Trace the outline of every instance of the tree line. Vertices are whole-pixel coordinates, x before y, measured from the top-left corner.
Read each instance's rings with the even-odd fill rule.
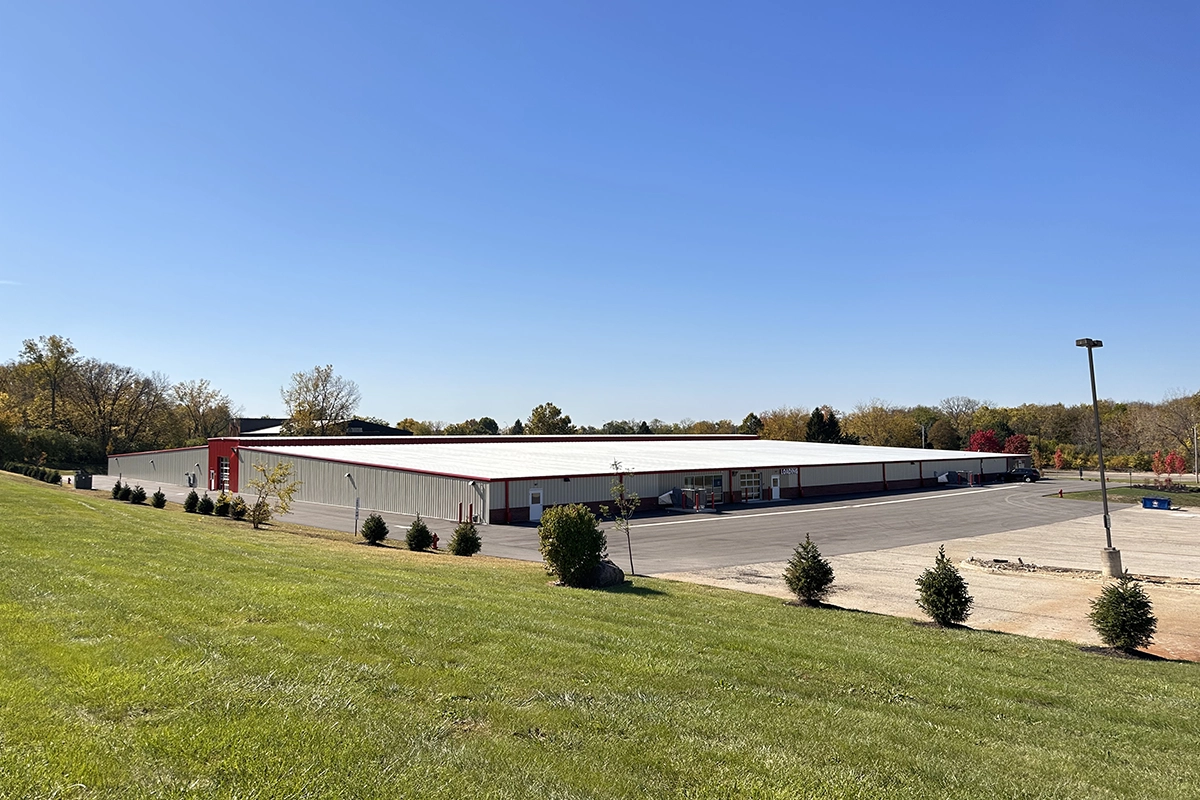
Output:
[[[25,340],[16,359],[0,365],[0,459],[57,466],[98,466],[104,464],[107,454],[204,444],[209,437],[225,435],[236,412],[227,396],[202,379],[172,383],[161,373],[144,374],[135,368],[82,356],[69,339],[54,335]]]
[[[1095,467],[1098,461],[1091,404],[1028,404],[1006,407],[964,396],[952,396],[934,405],[897,406],[875,398],[844,413],[828,405],[806,408],[786,406],[748,413],[742,420],[610,420],[599,426],[578,425],[553,402],[542,403],[507,426],[486,415],[453,423],[405,418],[394,424],[418,435],[578,435],[749,434],[766,439],[991,452],[1030,453],[1035,466]],[[226,395],[202,379],[172,383],[161,373],[144,374],[133,368],[81,356],[69,339],[53,335],[25,340],[17,358],[0,366],[0,459],[58,466],[103,463],[107,454],[203,444],[210,437],[225,435],[233,418],[240,414]],[[1176,393],[1157,403],[1100,401],[1100,414],[1106,460],[1113,469],[1152,470],[1156,464],[1193,462],[1193,429],[1200,420],[1200,394]],[[286,409],[285,435],[341,435],[362,401],[358,386],[326,365],[293,374],[280,393]],[[388,425],[385,419],[359,416],[364,419]]]
[[[1092,405],[1034,404],[1006,407],[964,396],[952,396],[935,405],[897,406],[876,398],[844,414],[828,405],[809,409],[786,406],[747,414],[739,424],[728,419],[665,421],[611,420],[600,426],[578,426],[552,402],[539,405],[524,419],[503,428],[489,416],[453,424],[405,419],[396,424],[420,435],[507,435],[752,434],[767,439],[986,452],[1030,454],[1035,467],[1096,468],[1098,460]],[[1194,428],[1200,421],[1200,394],[1172,394],[1159,403],[1100,401],[1101,428],[1107,464],[1114,469],[1153,470],[1157,456],[1165,464],[1169,453],[1176,453],[1175,463],[1193,463]]]

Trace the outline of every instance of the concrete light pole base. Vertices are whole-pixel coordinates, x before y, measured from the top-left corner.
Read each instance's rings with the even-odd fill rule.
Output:
[[[1113,548],[1104,548],[1101,552],[1101,574],[1105,577],[1117,577],[1124,574],[1122,567],[1120,550]]]

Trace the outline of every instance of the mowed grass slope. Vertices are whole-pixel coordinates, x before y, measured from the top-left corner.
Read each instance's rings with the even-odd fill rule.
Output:
[[[255,532],[243,524],[117,503],[98,493],[75,492],[0,474],[0,797],[223,797],[227,798],[394,797],[1200,797],[1200,667],[1190,664],[1120,660],[1082,653],[1073,645],[965,630],[946,631],[866,614],[786,606],[773,599],[639,578],[633,590],[602,592],[554,588],[536,565],[381,549],[276,531]]]

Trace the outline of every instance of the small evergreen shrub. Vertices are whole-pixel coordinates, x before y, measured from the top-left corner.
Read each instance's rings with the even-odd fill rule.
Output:
[[[807,533],[805,541],[796,547],[783,576],[786,584],[799,600],[811,605],[819,604],[828,594],[834,579],[834,572],[831,565],[822,556],[817,546],[811,542],[811,537]]]
[[[210,498],[206,492],[200,500],[197,507],[197,511],[201,514],[208,515],[212,514],[215,506],[214,501]]]
[[[455,529],[448,547],[450,553],[460,556],[471,556],[480,551],[481,547],[481,539],[473,522],[466,521],[459,524]]]
[[[381,542],[387,537],[389,532],[386,523],[379,514],[371,514],[366,519],[361,528],[361,533],[364,538],[370,544],[375,545]]]
[[[184,506],[184,511],[187,513],[196,513],[198,508],[199,500],[199,496],[195,490],[191,490],[185,499]]]
[[[544,513],[538,528],[541,552],[549,572],[557,577],[562,584],[574,587],[587,587],[595,570],[605,553],[607,544],[606,537],[599,527],[597,519],[587,507],[581,504],[553,506]]]
[[[248,506],[244,499],[239,495],[233,497],[230,503],[230,516],[236,520],[243,520],[246,516],[249,510]]]
[[[226,517],[229,516],[231,508],[231,499],[229,494],[222,490],[215,501],[213,511],[216,516]]]
[[[967,593],[968,586],[958,570],[945,555],[944,546],[940,546],[934,567],[927,569],[916,581],[919,594],[917,605],[937,624],[947,626],[964,622],[969,616],[973,603],[973,597]]]
[[[52,470],[50,474],[48,482],[54,485],[62,485],[62,477],[61,473],[57,470]]]
[[[1099,597],[1091,601],[1091,610],[1088,615],[1090,622],[1105,644],[1128,652],[1142,648],[1151,643],[1157,626],[1157,619],[1152,612],[1152,604],[1140,583],[1127,575],[1122,575],[1116,582],[1105,585]]]
[[[118,499],[126,502],[130,501],[132,494],[132,487],[127,483],[122,486],[118,495]]]
[[[144,488],[137,484],[132,490],[129,498],[131,503],[136,504],[144,504],[147,498],[147,494]]]
[[[166,495],[159,488],[151,497],[151,503],[154,508],[161,509],[165,507],[166,501]]]
[[[113,486],[111,492],[111,497],[115,500],[120,499],[120,495],[123,487],[119,479]]]
[[[418,515],[409,527],[406,534],[406,544],[409,549],[413,551],[421,551],[429,549],[433,543],[433,535],[424,521]]]

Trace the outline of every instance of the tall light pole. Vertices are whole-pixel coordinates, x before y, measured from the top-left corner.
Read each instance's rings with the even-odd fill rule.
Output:
[[[356,493],[355,511],[354,528],[354,533],[357,537],[359,530],[359,516],[360,502],[359,491],[355,481],[351,473],[345,473],[345,478],[349,480],[351,484],[354,488]]]
[[[1088,352],[1089,371],[1093,404],[1094,420],[1096,430],[1104,524],[1106,536],[1106,546],[1102,552],[1101,572],[1104,577],[1113,577],[1123,574],[1120,551],[1112,547],[1111,526],[1107,495],[1105,470],[1094,368],[1093,349],[1103,347],[1102,341],[1088,338],[1076,339],[1076,346],[1086,348]]]

